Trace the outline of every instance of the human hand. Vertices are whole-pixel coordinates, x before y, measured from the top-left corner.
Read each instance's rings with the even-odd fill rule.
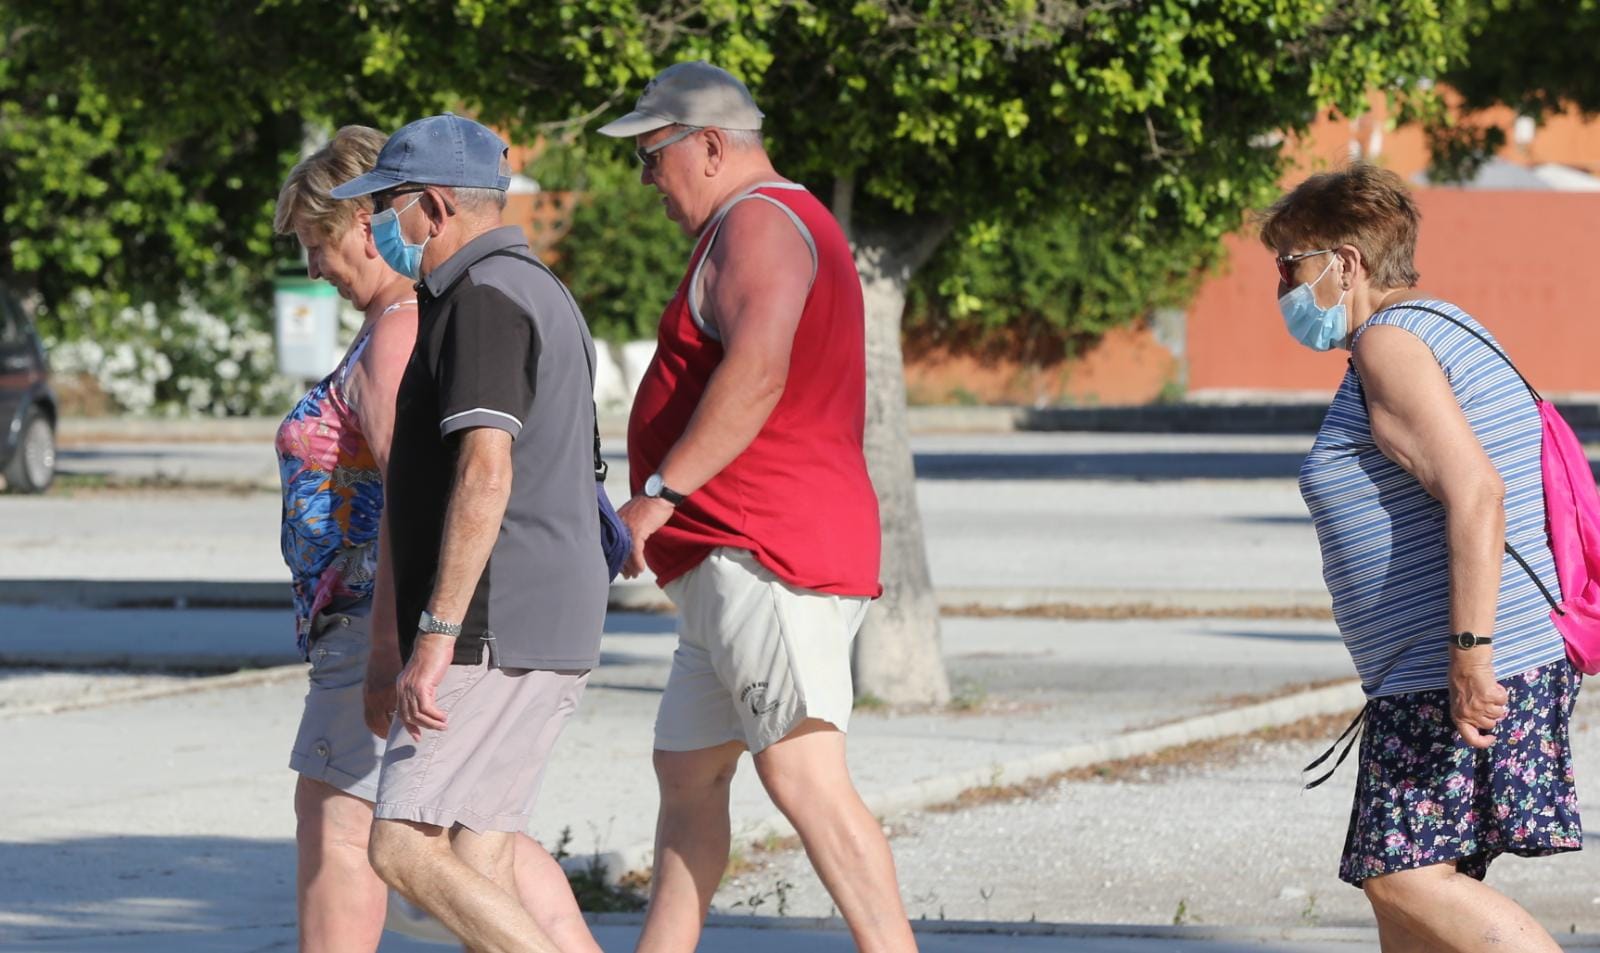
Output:
[[[630,499],[618,511],[618,516],[627,527],[631,535],[633,547],[622,569],[622,576],[629,579],[635,578],[645,571],[644,546],[649,537],[669,521],[675,509],[674,505],[663,499],[639,495]]]
[[[434,633],[419,633],[414,644],[411,657],[400,674],[396,684],[397,703],[396,712],[413,740],[420,740],[422,729],[445,730],[447,726],[446,714],[436,706],[436,692],[454,657],[455,638]]]
[[[396,651],[381,652],[375,651],[369,654],[363,689],[364,720],[368,728],[378,737],[387,739],[393,718],[397,710],[397,680],[401,665]]]
[[[1508,692],[1495,679],[1491,659],[1486,656],[1483,662],[1461,663],[1453,658],[1450,670],[1450,705],[1452,721],[1466,742],[1474,748],[1489,748],[1494,742],[1493,728],[1508,715]]]

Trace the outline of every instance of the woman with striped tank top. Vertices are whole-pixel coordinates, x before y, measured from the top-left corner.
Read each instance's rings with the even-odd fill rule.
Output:
[[[1534,576],[1554,591],[1558,585],[1544,527],[1540,419],[1530,393],[1488,330],[1460,308],[1419,291],[1413,258],[1420,216],[1412,198],[1395,174],[1359,163],[1342,171],[1313,176],[1278,201],[1264,216],[1261,240],[1277,255],[1279,303],[1290,334],[1309,348],[1350,350],[1351,363],[1300,473],[1300,485],[1318,536],[1335,618],[1367,695],[1353,809],[1339,877],[1364,890],[1375,912],[1383,951],[1560,950],[1553,940],[1518,904],[1482,883],[1489,862],[1503,852],[1537,857],[1582,847],[1567,725],[1579,684]]]

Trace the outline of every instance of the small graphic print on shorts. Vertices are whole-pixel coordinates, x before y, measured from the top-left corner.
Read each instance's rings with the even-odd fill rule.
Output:
[[[740,695],[741,702],[747,703],[753,715],[760,716],[773,712],[780,707],[782,701],[775,701],[765,705],[768,682],[754,682],[744,688]]]

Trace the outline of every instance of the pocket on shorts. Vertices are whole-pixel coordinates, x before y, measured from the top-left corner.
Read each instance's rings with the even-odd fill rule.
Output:
[[[364,617],[343,615],[329,618],[321,634],[311,643],[309,679],[313,689],[334,689],[347,688],[364,680],[369,647],[367,621]]]

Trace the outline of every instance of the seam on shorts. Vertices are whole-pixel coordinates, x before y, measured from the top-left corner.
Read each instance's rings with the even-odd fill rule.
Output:
[[[791,641],[789,620],[783,609],[780,590],[784,588],[782,582],[775,575],[768,573],[774,577],[766,581],[774,618],[779,629],[778,638],[783,649],[794,696],[792,711],[784,724],[784,730],[775,737],[769,740],[762,738],[761,723],[757,720],[757,741],[761,742],[759,750],[747,742],[753,752],[767,748],[786,737],[809,717],[805,687],[801,682],[801,674]]]
[[[413,794],[408,800],[386,802],[398,806],[415,806],[417,802],[417,796],[415,792],[421,789],[426,778],[431,771],[432,764],[442,738],[442,732],[435,735],[429,747],[425,760],[416,776]],[[489,669],[480,662],[478,666],[474,666],[474,670],[478,672],[478,677],[462,686],[456,694],[463,695],[479,681],[488,674]],[[436,698],[436,704],[440,701]]]

